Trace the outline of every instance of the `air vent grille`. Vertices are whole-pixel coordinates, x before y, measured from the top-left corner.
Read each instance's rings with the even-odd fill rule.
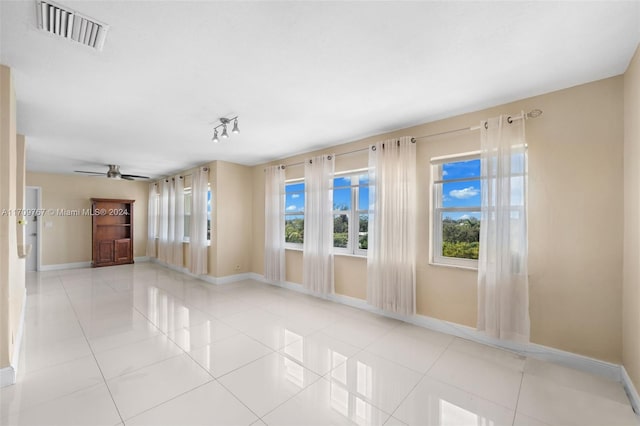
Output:
[[[60,6],[50,1],[37,1],[38,24],[39,28],[50,33],[72,40],[84,45],[95,49],[101,51],[103,46],[107,31],[109,27],[106,25],[72,10]]]

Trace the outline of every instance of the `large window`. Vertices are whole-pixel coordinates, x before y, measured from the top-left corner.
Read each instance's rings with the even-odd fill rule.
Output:
[[[189,241],[190,231],[190,225],[192,202],[192,191],[191,187],[185,187],[184,190],[184,241],[187,242]],[[209,183],[208,187],[207,198],[207,240],[210,241],[211,237],[211,188]]]
[[[361,255],[365,255],[368,247],[368,234],[369,182],[367,173],[357,172],[343,174],[334,178],[333,198],[334,202],[334,247],[336,253],[345,253]]]
[[[304,240],[304,217],[305,195],[305,187],[304,180],[298,180],[290,181],[285,184],[285,242],[287,247],[301,248]]]
[[[442,161],[438,160],[432,160],[433,198],[433,211],[432,250],[434,263],[476,268],[479,250],[480,221],[481,215],[480,203],[481,197],[480,162],[479,155],[468,155]]]

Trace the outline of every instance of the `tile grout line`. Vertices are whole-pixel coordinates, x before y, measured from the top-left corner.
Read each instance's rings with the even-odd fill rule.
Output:
[[[393,417],[399,408],[424,379],[427,377],[427,374],[439,360],[443,357],[445,353],[451,345],[454,340],[455,339],[451,339],[448,344],[444,347],[442,351],[427,370],[423,373],[421,373],[421,377],[411,389],[405,396],[398,404],[390,415],[390,416],[385,423],[389,421],[392,418],[397,419],[397,417]]]
[[[76,310],[72,303],[66,288],[63,281],[62,285],[69,302],[80,327],[95,363],[97,368],[100,373],[103,380],[105,386],[110,396],[117,413],[121,421],[124,425],[124,419],[121,413],[119,408],[116,403],[110,388],[105,377],[101,367],[100,366],[95,355],[93,348],[90,343],[83,326],[79,318]]]
[[[209,384],[217,382],[214,378],[207,381],[193,388],[183,392],[168,399],[160,403],[146,409],[130,417],[125,420],[122,420],[122,423],[126,426],[126,421],[129,421],[143,414],[161,406],[174,400],[185,395],[202,387]]]
[[[517,415],[518,406],[520,401],[520,397],[522,389],[524,379],[524,375],[525,373],[524,369],[526,365],[526,358],[525,361],[525,365],[523,365],[523,370],[521,376],[521,380],[520,385],[518,391],[518,395],[516,400],[516,404],[514,410],[512,425],[513,426],[515,426],[515,422]]]

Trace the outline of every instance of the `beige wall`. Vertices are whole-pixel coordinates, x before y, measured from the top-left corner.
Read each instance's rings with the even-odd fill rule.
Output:
[[[146,256],[147,230],[148,182],[106,179],[102,177],[66,175],[28,172],[27,177],[27,186],[41,187],[42,208],[46,210],[51,209],[81,210],[91,208],[91,198],[135,199],[134,208],[134,256]],[[92,261],[92,227],[91,216],[65,216],[47,213],[41,220],[41,240],[42,266],[82,262]]]
[[[251,265],[251,248],[253,244],[253,237],[251,225],[253,216],[252,201],[252,168],[222,161],[215,161],[215,181],[212,185],[215,216],[213,234],[212,248],[214,248],[210,255],[214,254],[216,269],[208,275],[220,277],[249,272]]]
[[[12,81],[11,70],[7,67],[0,65],[0,210],[6,209],[8,215],[0,214],[0,369],[16,362],[13,358],[14,345],[20,322],[20,316],[24,302],[25,290],[25,260],[18,257],[18,233],[22,231],[22,227],[17,223],[20,218],[12,214],[18,208],[25,208],[17,202],[23,202],[24,182],[24,157],[25,151],[24,138],[16,136],[16,107],[15,94]]]
[[[309,156],[332,152],[337,154],[367,147],[372,141],[405,135],[420,136],[474,125],[484,119],[501,114],[512,114],[537,108],[544,110],[544,116],[526,123],[529,148],[529,249],[531,336],[533,342],[617,363],[621,362],[622,252],[623,80],[620,76],[440,121],[430,123],[271,163],[294,164]],[[463,133],[424,140],[417,145],[418,179],[418,208],[417,309],[420,314],[475,327],[477,311],[476,271],[429,265],[429,162],[431,157],[479,150],[479,133]],[[362,298],[366,295],[366,259],[337,255],[335,262],[336,293]],[[264,165],[259,165],[253,171],[254,197],[252,272],[263,274],[264,210]],[[297,282],[301,280],[302,257],[300,253],[287,250],[287,281]],[[336,170],[366,166],[366,159],[355,155],[337,157],[346,167],[336,165]],[[290,167],[287,174],[289,178],[301,175],[301,167]]]
[[[640,389],[640,72],[640,46],[639,46],[624,77],[624,228],[623,308],[623,363],[636,388]]]

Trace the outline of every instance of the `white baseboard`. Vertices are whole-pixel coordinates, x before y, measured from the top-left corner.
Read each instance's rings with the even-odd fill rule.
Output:
[[[533,343],[524,344],[500,340],[491,338],[471,327],[421,315],[407,316],[390,313],[373,307],[364,300],[343,295],[334,294],[319,297],[349,306],[406,322],[429,329],[487,345],[511,351],[521,355],[555,363],[597,375],[615,381],[624,383],[627,388],[620,365],[607,362],[545,346]],[[269,282],[262,275],[251,273],[249,278],[262,282],[306,294],[316,295],[299,284],[288,282]],[[629,381],[629,386],[633,389],[633,384]]]
[[[88,261],[89,262],[80,262],[59,264],[41,265],[39,271],[50,271],[70,269],[74,269],[87,268],[92,266],[92,262]],[[151,259],[147,256],[140,256],[134,258],[134,262],[147,262]],[[169,266],[164,264],[163,264],[163,266]]]
[[[23,301],[16,335],[15,336],[12,360],[12,364],[10,366],[0,369],[0,388],[1,388],[15,384],[19,365],[20,355],[20,351],[23,335],[24,326],[26,311],[26,304],[27,296],[25,287]]]
[[[156,258],[150,258],[150,261],[157,264],[177,272],[184,273],[184,274],[201,280],[211,284],[218,285],[231,283],[248,279],[254,279],[254,275],[258,275],[251,273],[244,273],[220,277],[216,277],[208,275],[197,275],[192,273],[186,268],[168,264],[159,260]]]
[[[1,388],[15,384],[16,380],[16,372],[13,366],[10,366],[0,369],[0,388]]]
[[[636,415],[640,416],[640,396],[637,391],[634,384],[628,374],[624,366],[621,366],[622,383],[623,383],[625,391],[630,401],[634,411]]]
[[[50,271],[70,269],[75,269],[86,268],[91,267],[91,261],[87,262],[83,262],[67,263],[61,264],[41,265],[39,271]]]

